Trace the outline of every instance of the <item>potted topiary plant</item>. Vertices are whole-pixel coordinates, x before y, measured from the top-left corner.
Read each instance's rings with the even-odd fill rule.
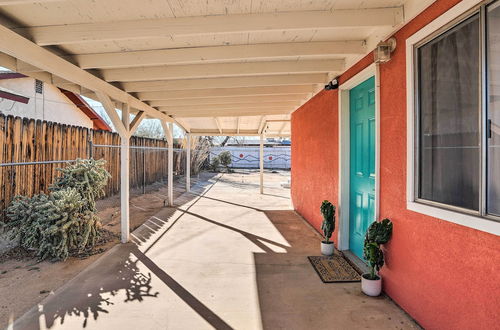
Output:
[[[333,255],[334,250],[334,246],[333,241],[329,241],[335,229],[335,206],[328,201],[324,199],[320,208],[321,213],[323,217],[323,220],[321,228],[325,239],[321,243],[321,254],[329,256]]]
[[[384,264],[384,255],[382,249],[380,248],[381,244],[387,243],[391,237],[393,225],[389,219],[384,219],[380,222],[374,221],[369,227],[365,236],[363,253],[364,255],[364,259],[367,261],[371,271],[362,275],[362,291],[367,295],[372,296],[376,296],[380,295],[382,288],[382,280],[379,272]]]

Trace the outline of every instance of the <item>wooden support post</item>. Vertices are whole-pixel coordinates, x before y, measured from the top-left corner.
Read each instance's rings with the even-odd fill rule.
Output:
[[[129,211],[129,163],[130,159],[129,138],[128,134],[125,136],[121,136],[120,155],[121,184],[120,187],[121,213],[121,239],[122,243],[127,243],[129,240],[129,234],[130,230],[129,219],[130,214]],[[129,113],[129,105],[124,105],[122,112],[122,121],[123,125],[128,131],[130,118]]]
[[[263,183],[264,185],[264,179],[263,175],[264,167],[264,136],[262,133],[260,136],[260,154],[259,158],[260,168],[260,193],[263,194],[264,190]]]
[[[167,138],[168,140],[168,200],[169,206],[173,206],[173,152],[173,126],[172,122],[167,124],[169,133],[168,131],[169,138]]]
[[[130,127],[130,108],[128,104],[123,104],[121,121],[117,113],[115,105],[108,95],[100,91],[96,91],[96,94],[99,98],[106,112],[110,118],[114,126],[120,137],[120,187],[121,235],[121,242],[126,244],[129,240],[129,234],[130,230],[129,221],[129,166],[130,157],[129,153]]]
[[[188,192],[190,191],[191,183],[191,179],[190,181],[191,175],[191,136],[188,132],[186,135],[187,142],[186,140],[186,174],[185,172],[186,178],[186,191]]]
[[[161,124],[166,138],[168,143],[168,149],[167,172],[168,177],[167,181],[167,202],[169,206],[173,206],[173,123],[167,123],[161,120]]]
[[[121,138],[120,153],[120,169],[121,173],[120,190],[121,216],[121,239],[122,243],[128,242],[129,238],[129,175],[129,138]]]

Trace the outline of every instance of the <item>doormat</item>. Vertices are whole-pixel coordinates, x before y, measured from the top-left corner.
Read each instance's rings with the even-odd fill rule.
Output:
[[[362,280],[358,272],[342,257],[338,255],[334,255],[332,256],[308,256],[309,260],[321,279],[324,283],[345,282],[358,282]]]

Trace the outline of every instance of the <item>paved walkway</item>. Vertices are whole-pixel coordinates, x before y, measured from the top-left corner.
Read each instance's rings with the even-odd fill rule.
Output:
[[[411,320],[387,298],[369,298],[360,292],[359,283],[323,284],[307,260],[306,255],[318,255],[320,238],[291,210],[288,190],[279,188],[279,183],[287,178],[279,174],[266,174],[266,195],[258,194],[258,174],[235,174],[199,182],[191,194],[185,194],[176,201],[178,208],[165,208],[133,233],[134,243],[116,246],[88,268],[14,323],[14,329],[78,329],[84,327],[91,329],[294,329],[398,329],[415,327]]]

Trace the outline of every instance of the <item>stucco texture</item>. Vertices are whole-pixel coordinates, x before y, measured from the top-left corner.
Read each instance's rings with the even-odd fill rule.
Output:
[[[292,133],[293,137],[292,150],[292,164],[291,168],[292,176],[292,199],[296,211],[309,221],[316,229],[320,230],[322,219],[320,207],[323,200],[328,200],[338,206],[338,191],[337,187],[338,177],[338,120],[337,103],[338,95],[337,91],[323,91],[292,114]],[[337,225],[332,237],[337,245],[338,227]]]
[[[407,38],[459,1],[439,0],[395,34],[398,46],[390,62],[380,65],[380,140],[380,218],[390,218],[394,224],[393,238],[386,246],[386,264],[382,272],[385,292],[424,327],[430,329],[500,329],[498,310],[500,303],[500,237],[406,210],[406,64],[405,43]],[[325,193],[325,188],[337,200],[338,165],[331,162],[338,162],[338,131],[318,132],[310,132],[312,126],[317,130],[324,129],[325,118],[314,113],[337,113],[337,98],[325,98],[321,92],[292,116],[292,138],[293,142],[292,163],[292,198],[295,209],[317,228],[318,219],[313,212],[319,207],[315,204]],[[370,54],[341,77],[341,83],[372,62]],[[315,153],[313,160],[311,151],[319,147],[328,148],[329,152]],[[305,163],[322,163],[308,168]]]

